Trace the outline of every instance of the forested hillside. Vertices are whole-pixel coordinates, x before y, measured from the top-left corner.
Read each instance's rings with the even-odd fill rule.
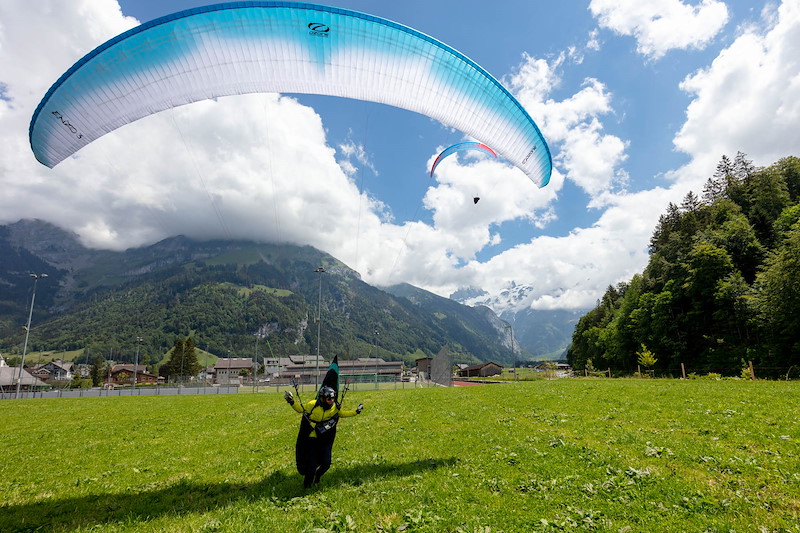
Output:
[[[655,369],[679,369],[682,362],[691,370],[738,374],[747,361],[778,374],[800,363],[800,158],[787,157],[766,168],[756,168],[740,152],[733,160],[723,156],[713,177],[707,181],[700,197],[690,192],[679,206],[672,203],[660,218],[650,242],[650,259],[645,270],[626,283],[609,287],[595,308],[579,320],[567,358],[577,368],[610,368],[624,372],[636,371],[638,353],[645,347],[656,357]]]
[[[397,297],[363,282],[357,273],[330,255],[308,246],[277,245],[228,241],[197,242],[183,237],[174,237],[147,247],[117,252],[82,248],[74,236],[40,221],[23,221],[0,229],[0,250],[8,253],[0,259],[0,285],[5,286],[0,303],[0,351],[12,355],[21,352],[25,331],[18,326],[25,323],[32,286],[29,272],[48,273],[38,283],[28,351],[64,351],[88,349],[119,361],[133,362],[137,336],[142,338],[140,360],[146,364],[156,364],[178,339],[191,336],[197,347],[218,356],[243,357],[316,353],[317,347],[326,358],[337,354],[344,359],[377,356],[388,360],[401,359],[412,364],[416,358],[438,353],[446,344],[457,362],[474,363],[487,360],[509,363],[512,355],[504,343],[507,336],[502,323],[489,309],[474,309],[449,300],[446,312],[432,312],[403,296]],[[318,335],[316,315],[322,316]],[[315,272],[322,265],[324,273]]]

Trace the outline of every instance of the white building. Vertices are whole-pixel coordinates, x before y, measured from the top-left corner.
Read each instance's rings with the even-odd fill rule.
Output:
[[[241,381],[240,377],[243,370],[252,373],[254,366],[252,358],[219,358],[214,366],[215,378],[215,382],[220,385],[240,385]]]

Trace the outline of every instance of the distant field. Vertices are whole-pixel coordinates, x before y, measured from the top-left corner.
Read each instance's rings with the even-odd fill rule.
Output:
[[[467,387],[350,392],[347,403],[365,402],[364,414],[341,422],[332,468],[319,488],[304,492],[294,468],[294,442],[299,418],[276,393],[226,395],[9,400],[0,402],[0,442],[4,443],[0,474],[0,530],[5,531],[300,532],[463,532],[467,533],[585,531],[636,532],[800,532],[800,390],[796,382],[559,379]]]

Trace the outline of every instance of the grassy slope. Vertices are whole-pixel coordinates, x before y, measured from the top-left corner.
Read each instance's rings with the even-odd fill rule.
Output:
[[[79,350],[60,352],[28,352],[26,355],[26,366],[29,364],[35,364],[46,363],[56,359],[61,359],[65,361],[71,361],[77,364],[92,364],[91,358],[87,363],[85,350],[81,349]],[[218,357],[197,347],[196,349],[197,360],[201,367],[206,365],[213,366],[218,359]],[[157,366],[166,363],[172,350],[170,347],[170,350],[163,354]],[[13,357],[17,354],[11,354]]]
[[[360,417],[342,420],[334,454],[334,466],[319,488],[304,492],[293,464],[293,447],[298,418],[278,394],[57,399],[0,402],[0,441],[4,443],[4,459],[0,464],[0,523],[5,531],[44,529],[50,531],[247,531],[252,532],[354,531],[420,531],[509,532],[526,531],[760,531],[800,532],[800,458],[800,395],[792,382],[617,380],[559,380],[445,389],[350,392],[348,403],[364,402],[367,407]]]

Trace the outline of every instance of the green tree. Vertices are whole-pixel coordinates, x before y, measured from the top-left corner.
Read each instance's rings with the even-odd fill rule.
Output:
[[[800,202],[785,209],[779,216],[775,223],[775,228],[777,243],[778,245],[782,244],[781,240],[785,239],[789,231],[793,229],[800,221]]]
[[[572,343],[568,351],[567,358],[571,365],[576,368],[585,367],[587,359],[593,359],[597,364],[606,365],[609,355],[605,345],[611,335],[606,329],[613,319],[615,311],[621,299],[621,295],[628,286],[624,283],[615,287],[610,285],[597,307],[585,315],[579,320],[572,338]]]
[[[772,356],[779,365],[799,364],[800,338],[797,334],[800,329],[800,258],[800,229],[794,229],[788,233],[785,243],[767,258],[764,270],[758,274],[754,290],[754,301],[759,320],[771,349]]]
[[[107,365],[105,359],[101,355],[97,354],[93,358],[89,373],[93,386],[100,386],[103,382],[107,374]]]
[[[195,344],[191,336],[186,339],[184,344],[183,365],[183,375],[191,377],[196,376],[200,370],[200,366],[197,357]]]
[[[718,282],[715,297],[715,307],[713,318],[716,337],[716,345],[709,361],[709,365],[718,368],[732,368],[736,360],[744,358],[753,340],[751,333],[753,316],[751,301],[751,288],[739,272],[734,272]]]
[[[753,283],[758,268],[765,256],[766,250],[759,240],[754,229],[739,207],[729,200],[721,200],[709,209],[710,220],[706,229],[700,231],[700,238],[707,241],[716,246],[724,249],[729,254],[734,265],[749,283]]]
[[[184,341],[182,338],[178,338],[168,354],[167,362],[160,367],[159,372],[160,375],[169,381],[172,378],[180,375],[181,366],[184,349]]]
[[[800,363],[800,270],[800,158],[786,158],[767,168],[758,169],[740,151],[733,160],[725,156],[704,188],[702,202],[692,193],[687,194],[679,206],[671,202],[658,222],[650,241],[650,261],[642,274],[634,276],[630,283],[609,288],[594,308],[578,321],[567,357],[575,368],[583,368],[590,359],[601,367],[609,366],[624,371],[637,362],[632,355],[640,344],[659,355],[659,367],[674,368],[682,362],[691,368],[737,373],[742,360],[756,362],[763,366],[789,366]]]
[[[748,181],[752,175],[756,172],[756,168],[751,160],[747,159],[747,155],[740,151],[738,151],[733,162],[733,173],[738,181],[744,183]]]
[[[774,223],[786,207],[790,206],[791,200],[786,181],[778,168],[774,166],[754,173],[748,183],[748,199],[745,212],[761,242],[770,247],[775,240]]]
[[[643,342],[640,350],[636,352],[637,358],[637,363],[641,366],[645,367],[646,369],[652,367],[657,363],[657,359],[652,351],[651,352]]]
[[[70,384],[70,389],[86,389],[92,387],[92,380],[90,379],[82,378],[77,372],[73,377]]]
[[[192,337],[190,336],[185,339],[178,338],[169,354],[169,358],[166,364],[161,367],[159,374],[173,381],[187,381],[198,374],[200,367],[197,357],[195,344]]]
[[[800,202],[800,158],[791,156],[782,159],[777,162],[773,166],[778,169],[786,181],[788,191],[792,202]]]
[[[641,332],[636,321],[635,312],[639,307],[644,281],[642,275],[636,274],[628,284],[619,284],[617,288],[618,300],[615,306],[614,316],[605,329],[601,337],[606,351],[607,366],[611,366],[626,371],[631,370],[635,364],[630,355],[638,344]]]

